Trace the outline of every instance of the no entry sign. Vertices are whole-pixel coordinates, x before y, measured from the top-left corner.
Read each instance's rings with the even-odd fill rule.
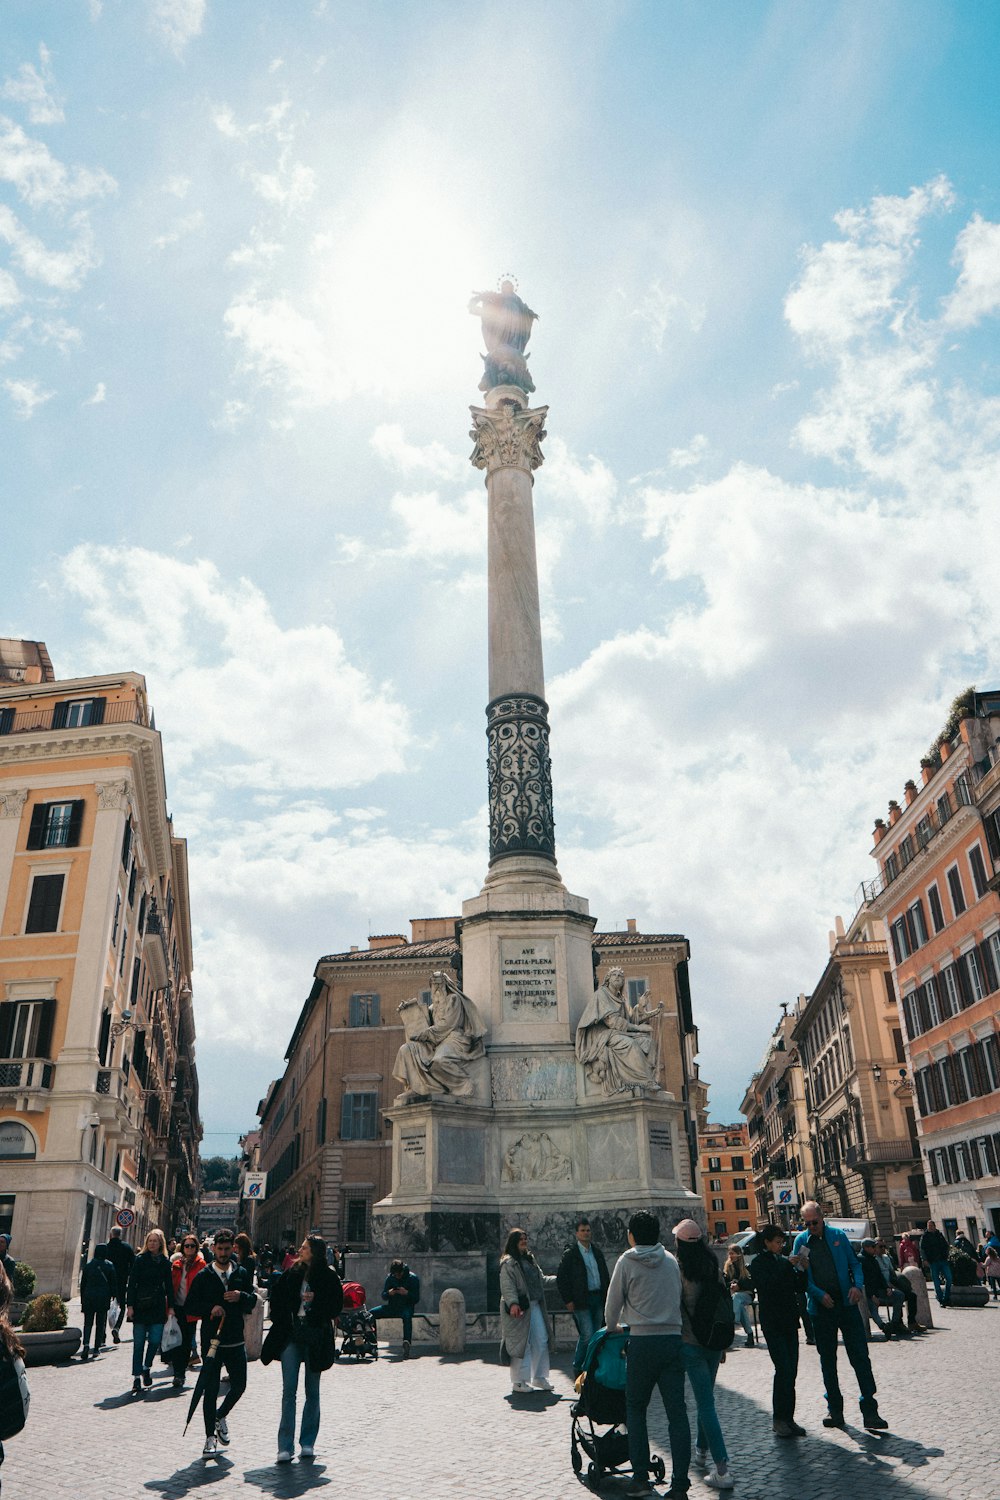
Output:
[[[128,1229],[134,1224],[136,1216],[134,1212],[128,1208],[120,1208],[115,1215],[115,1221],[118,1226],[124,1230]]]

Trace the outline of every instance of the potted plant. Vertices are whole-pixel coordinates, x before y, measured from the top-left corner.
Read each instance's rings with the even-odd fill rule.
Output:
[[[958,1307],[985,1307],[989,1300],[989,1291],[985,1284],[978,1279],[976,1261],[966,1253],[952,1245],[949,1251],[948,1262],[952,1272],[953,1282],[950,1298],[950,1305]]]
[[[12,1323],[16,1325],[21,1322],[28,1304],[34,1295],[37,1280],[36,1273],[26,1262],[18,1261],[15,1265],[12,1281],[13,1293],[10,1316]]]
[[[25,1364],[30,1367],[71,1358],[82,1343],[82,1329],[67,1326],[67,1304],[58,1293],[46,1293],[37,1297],[28,1305],[19,1332],[19,1337],[25,1348]]]

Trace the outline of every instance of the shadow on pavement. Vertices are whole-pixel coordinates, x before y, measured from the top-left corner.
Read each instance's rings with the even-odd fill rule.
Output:
[[[178,1470],[168,1478],[147,1481],[144,1486],[146,1490],[164,1495],[171,1500],[178,1500],[202,1488],[227,1479],[235,1469],[235,1464],[225,1456],[215,1459],[205,1460],[200,1458],[189,1464],[186,1468]]]
[[[258,1488],[265,1494],[274,1496],[278,1500],[298,1496],[331,1483],[331,1478],[327,1476],[324,1465],[302,1460],[290,1465],[272,1466],[243,1472],[244,1483]]]

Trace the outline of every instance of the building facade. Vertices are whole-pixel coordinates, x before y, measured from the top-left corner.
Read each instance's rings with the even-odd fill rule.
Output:
[[[418,994],[429,1002],[431,977],[437,969],[460,974],[460,918],[412,919],[410,941],[400,934],[371,937],[368,946],[321,958],[285,1055],[286,1069],[261,1102],[259,1167],[268,1173],[265,1200],[255,1209],[256,1241],[276,1246],[318,1227],[330,1242],[362,1252],[371,1249],[371,1210],[391,1189],[391,1130],[382,1115],[403,1088],[391,1071],[404,1034],[397,1011],[401,1002]],[[614,966],[623,968],[633,1004],[644,994],[664,1008],[657,1066],[661,1084],[686,1104],[687,1150],[681,1154],[685,1186],[700,1193],[697,1142],[698,1125],[704,1120],[707,1090],[697,1070],[697,1031],[693,1022],[687,969],[688,947],[683,936],[639,933],[631,920],[625,932],[593,934],[594,962],[598,981]]]
[[[987,1229],[1000,1229],[1000,946],[1000,768],[1000,692],[968,694],[930,754],[921,764],[921,784],[906,782],[903,805],[890,801],[888,820],[876,819],[873,856],[880,868],[876,879],[862,888],[864,909],[885,922],[902,1021],[908,1070],[915,1090],[920,1144],[926,1171],[930,1214],[951,1237],[961,1230],[976,1243]]]
[[[744,1229],[755,1227],[757,1211],[750,1174],[750,1139],[747,1124],[743,1121],[735,1124],[707,1124],[699,1136],[700,1165],[706,1220],[709,1235],[720,1241]]]
[[[862,908],[847,931],[839,916],[831,938],[830,959],[812,995],[801,1004],[791,1037],[802,1064],[816,1196],[828,1214],[873,1220],[886,1237],[925,1222],[928,1210],[912,1097],[883,924]]]
[[[785,1006],[784,1013],[772,1035],[759,1068],[753,1076],[740,1107],[746,1119],[750,1144],[754,1207],[758,1224],[773,1221],[789,1225],[798,1221],[798,1204],[814,1196],[815,1182],[812,1168],[803,1069],[792,1039],[798,1013],[788,1014]]]
[[[191,986],[192,961],[186,843],[174,835],[167,809],[161,739],[153,726],[143,677],[130,673],[59,681],[42,643],[4,640],[0,642],[0,1228],[12,1234],[14,1255],[34,1265],[40,1291],[74,1292],[81,1258],[107,1234],[119,1209],[131,1212],[130,1239],[154,1225],[192,1222],[197,1198],[200,1127]]]

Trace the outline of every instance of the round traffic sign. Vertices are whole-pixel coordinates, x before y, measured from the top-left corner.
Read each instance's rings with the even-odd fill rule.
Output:
[[[135,1221],[135,1214],[130,1208],[122,1208],[116,1213],[115,1220],[116,1224],[123,1229],[127,1229],[131,1227]]]

